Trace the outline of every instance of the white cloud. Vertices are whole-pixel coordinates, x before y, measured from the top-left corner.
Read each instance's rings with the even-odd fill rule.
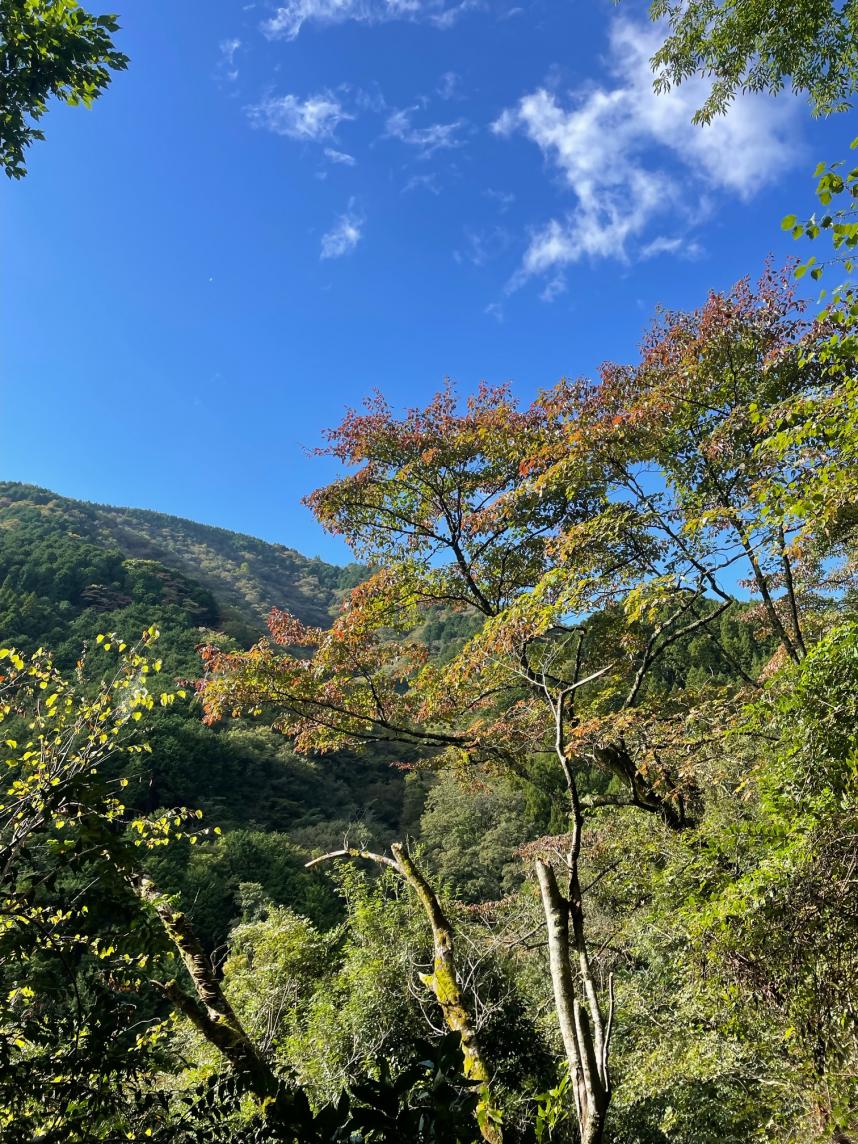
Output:
[[[341,165],[352,166],[356,165],[356,158],[350,154],[328,147],[324,148],[324,155],[330,162]]]
[[[461,78],[455,71],[448,71],[441,76],[436,91],[442,100],[449,100],[461,97]]]
[[[387,119],[386,134],[418,149],[421,158],[427,158],[438,150],[455,148],[461,145],[462,141],[457,136],[466,125],[464,120],[459,120],[449,123],[436,123],[423,127],[414,127],[411,122],[411,115],[417,108],[413,107],[408,109],[394,111]]]
[[[515,108],[505,110],[491,127],[497,135],[523,134],[537,145],[574,194],[575,206],[563,220],[551,219],[532,234],[515,287],[525,278],[589,256],[621,259],[690,250],[694,244],[683,238],[645,240],[655,221],[665,217],[688,225],[707,191],[727,192],[746,200],[796,159],[794,105],[757,94],[737,98],[728,115],[703,128],[692,125],[691,117],[705,97],[705,81],[691,80],[665,94],[654,95],[649,61],[659,41],[659,29],[616,18],[610,32],[611,61],[616,85],[591,88],[562,102],[554,92],[542,88],[523,97]]]
[[[463,15],[473,10],[478,10],[484,7],[483,0],[462,0],[459,4],[429,14],[428,19],[437,27],[445,30],[454,26]]]
[[[499,212],[503,214],[513,205],[516,200],[516,195],[510,192],[489,188],[483,192],[484,196],[492,200],[497,203]]]
[[[686,260],[693,260],[702,256],[704,252],[703,248],[698,241],[684,237],[676,237],[658,236],[640,249],[640,257],[644,260],[664,254],[671,254]]]
[[[239,75],[239,70],[236,64],[236,55],[241,47],[241,40],[237,38],[230,38],[220,42],[219,47],[220,58],[219,65],[219,72],[230,82],[235,82]]]
[[[565,276],[560,270],[553,274],[540,294],[540,299],[550,304],[567,290],[567,282]]]
[[[353,251],[361,239],[364,220],[355,210],[353,201],[350,201],[347,211],[339,217],[332,228],[322,236],[320,258],[325,259],[339,258]]]
[[[305,24],[331,25],[352,21],[374,24],[398,20],[427,21],[443,28],[452,26],[460,15],[472,8],[480,6],[479,0],[465,0],[448,8],[444,0],[288,0],[276,8],[274,15],[262,23],[262,29],[267,38],[295,40]]]
[[[417,190],[425,190],[437,196],[441,193],[441,187],[436,173],[432,172],[427,174],[416,174],[410,177],[402,189],[402,194]]]
[[[315,141],[332,138],[339,122],[355,118],[344,110],[338,99],[332,93],[319,93],[303,100],[293,94],[277,97],[271,96],[246,110],[252,125],[292,139],[310,141]]]

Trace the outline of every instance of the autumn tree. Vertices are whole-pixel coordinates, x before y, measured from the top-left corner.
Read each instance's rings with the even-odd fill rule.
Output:
[[[368,557],[382,569],[354,591],[331,630],[309,629],[283,613],[273,613],[270,626],[276,643],[298,654],[283,654],[264,643],[245,656],[206,651],[207,677],[202,690],[209,720],[240,709],[272,707],[278,724],[302,750],[328,750],[348,744],[388,741],[414,743],[467,763],[526,772],[530,755],[546,749],[546,701],[555,688],[539,665],[548,662],[534,643],[553,626],[551,605],[541,606],[536,621],[517,615],[507,623],[508,612],[552,569],[551,547],[563,522],[590,517],[599,498],[599,487],[585,478],[578,487],[544,497],[521,484],[521,456],[526,443],[554,432],[550,419],[537,407],[519,412],[506,391],[483,389],[460,414],[451,391],[442,392],[429,407],[398,420],[379,397],[365,414],[351,414],[331,436],[330,453],[360,470],[314,495],[311,502],[320,519],[334,531],[343,533],[359,556]],[[483,633],[449,664],[436,664],[409,634],[425,613],[444,605],[479,616]],[[556,672],[568,661],[571,679],[557,683],[564,690],[563,705],[581,681],[569,643],[574,633],[560,633]]]
[[[651,60],[656,93],[663,93],[695,75],[712,80],[707,97],[694,116],[694,123],[705,124],[726,113],[736,95],[741,92],[806,93],[814,115],[826,116],[850,110],[858,84],[858,5],[852,0],[737,2],[652,0],[650,18],[667,29],[667,35]],[[773,512],[795,509],[807,519],[823,514],[834,531],[854,527],[854,450],[856,415],[855,369],[858,304],[852,277],[858,232],[855,210],[858,169],[847,159],[816,166],[817,192],[820,209],[801,221],[794,213],[783,219],[783,228],[802,240],[831,239],[831,251],[810,256],[795,268],[796,279],[808,275],[818,281],[828,270],[827,287],[820,292],[821,319],[827,326],[827,338],[817,339],[811,351],[817,365],[816,390],[776,405],[763,426],[773,452],[794,469],[794,486],[769,500]],[[831,284],[831,272],[846,275]]]
[[[760,618],[785,655],[797,663],[807,650],[801,619],[801,594],[812,583],[821,587],[818,567],[801,565],[804,583],[797,582],[796,554],[791,552],[782,518],[773,519],[765,501],[791,485],[794,473],[768,449],[758,447],[766,439],[759,420],[785,402],[801,399],[814,392],[825,372],[812,351],[825,341],[825,327],[804,318],[804,304],[796,299],[788,273],[768,269],[754,290],[746,278],[725,294],[711,294],[705,306],[692,312],[661,312],[644,342],[638,366],[604,365],[598,382],[558,388],[552,396],[569,428],[563,445],[538,479],[540,487],[550,486],[586,460],[600,464],[613,500],[628,510],[627,520],[644,527],[649,549],[639,549],[646,570],[628,596],[625,584],[613,586],[613,599],[625,598],[627,607],[647,609],[680,584],[686,590],[692,613],[704,594],[725,604],[738,601],[742,587],[758,597]],[[799,530],[804,521],[794,520],[792,529]]]
[[[271,613],[272,640],[240,655],[206,648],[202,692],[209,720],[242,712],[265,713],[306,752],[385,740],[415,744],[461,767],[485,767],[533,780],[552,759],[567,829],[564,858],[538,859],[536,870],[548,926],[552,980],[583,1139],[600,1140],[609,1103],[610,989],[591,963],[580,873],[582,838],[588,817],[614,805],[637,807],[678,831],[692,824],[703,803],[694,772],[695,747],[707,737],[705,707],[714,690],[677,694],[660,673],[676,648],[705,637],[715,655],[752,691],[760,682],[722,638],[724,617],[741,617],[754,628],[756,642],[785,661],[802,661],[825,603],[826,571],[817,554],[794,546],[802,525],[770,514],[765,495],[788,484],[792,474],[760,444],[759,413],[813,389],[819,370],[808,348],[823,333],[803,317],[787,275],[768,270],[755,291],[746,280],[693,312],[660,314],[635,366],[606,365],[597,382],[562,383],[521,411],[506,390],[482,389],[460,412],[449,389],[424,408],[398,419],[379,397],[345,419],[324,450],[354,470],[309,498],[319,520],[379,570],[353,591],[330,630],[308,628],[282,612]],[[478,616],[479,630],[450,661],[438,662],[410,635],[427,612],[444,606]]]
[[[293,737],[299,750],[322,750],[383,740],[418,744],[466,765],[502,769],[527,776],[535,756],[552,756],[558,765],[571,832],[567,858],[568,896],[562,897],[551,864],[539,862],[538,872],[553,939],[551,948],[557,998],[584,1139],[600,1140],[610,1095],[607,1054],[610,1031],[598,997],[588,954],[578,867],[585,810],[569,753],[568,726],[576,721],[576,694],[613,670],[609,662],[585,671],[585,633],[570,617],[584,601],[581,586],[560,575],[557,551],[569,529],[588,529],[606,568],[633,568],[637,556],[627,534],[617,532],[601,475],[583,465],[576,476],[547,490],[522,477],[525,452],[557,447],[564,427],[549,401],[519,412],[506,391],[483,389],[460,414],[450,390],[400,420],[377,398],[365,414],[351,414],[331,436],[330,452],[359,470],[314,495],[310,503],[326,526],[345,535],[357,554],[384,567],[356,589],[330,630],[310,629],[281,612],[271,614],[273,640],[289,653],[263,643],[246,655],[205,651],[207,674],[202,690],[209,720],[244,710],[271,709],[279,728]],[[451,662],[438,664],[409,635],[426,611],[444,605],[479,615],[481,630]],[[678,822],[682,812],[634,767],[629,777],[630,797]],[[568,961],[573,948],[584,991],[578,999]]]

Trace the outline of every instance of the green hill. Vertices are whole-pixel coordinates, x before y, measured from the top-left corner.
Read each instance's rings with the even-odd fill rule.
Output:
[[[73,608],[100,607],[108,611],[131,596],[120,564],[164,578],[164,569],[176,574],[162,585],[166,594],[187,600],[202,588],[209,593],[200,613],[201,624],[230,631],[243,624],[251,633],[261,630],[270,607],[282,607],[310,624],[325,625],[342,590],[358,582],[362,573],[358,565],[339,567],[306,557],[289,548],[230,531],[147,510],[111,507],[67,498],[36,486],[0,481],[0,586],[8,586],[18,598],[32,594],[52,601],[67,600]],[[6,639],[11,635],[0,605],[0,623]]]
[[[100,632],[116,632],[129,642],[154,623],[160,630],[159,654],[169,681],[195,679],[202,670],[197,648],[203,642],[249,646],[265,631],[265,617],[273,604],[309,623],[326,626],[344,592],[366,573],[360,565],[338,567],[256,538],[154,512],[86,503],[26,484],[0,482],[0,644],[29,652],[40,646],[51,649],[62,668],[69,669]],[[225,938],[242,882],[259,882],[274,901],[291,905],[321,921],[330,922],[338,908],[323,877],[302,870],[309,851],[341,845],[345,835],[382,845],[417,828],[427,786],[421,775],[407,779],[396,763],[408,753],[382,744],[360,755],[340,751],[317,760],[296,757],[285,739],[261,725],[229,724],[204,728],[194,699],[185,704],[152,713],[151,755],[127,772],[126,802],[148,812],[160,807],[189,806],[202,809],[208,823],[223,828],[223,837],[165,862],[153,859],[160,885],[181,894],[205,942],[213,947]],[[440,654],[449,654],[476,629],[473,615],[438,611],[413,633]]]
[[[326,625],[343,591],[364,574],[358,565],[340,568],[257,539],[153,512],[89,504],[28,485],[0,482],[0,644],[29,652],[40,646],[51,649],[60,665],[70,669],[98,633],[114,631],[130,642],[152,623],[161,630],[159,652],[167,679],[194,679],[201,673],[197,645],[210,641],[248,646],[264,631],[266,613],[273,604],[291,611],[306,622]],[[146,810],[181,805],[201,808],[208,823],[222,827],[224,835],[158,870],[159,883],[182,894],[206,942],[213,946],[224,939],[242,881],[260,882],[268,895],[325,921],[337,907],[324,880],[302,870],[310,847],[338,843],[349,830],[380,842],[396,836],[419,809],[407,801],[403,774],[388,763],[399,756],[380,750],[358,757],[343,751],[318,761],[297,758],[283,738],[262,726],[203,727],[197,703],[191,699],[186,705],[153,712],[150,756],[128,772],[127,802]]]

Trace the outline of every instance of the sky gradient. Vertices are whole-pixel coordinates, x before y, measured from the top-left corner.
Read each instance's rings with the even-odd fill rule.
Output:
[[[689,123],[703,90],[695,83],[665,97],[651,94],[648,59],[659,40],[641,7],[628,3],[486,0],[287,0],[287,4],[129,0],[119,4],[119,44],[132,61],[90,112],[54,108],[42,122],[48,139],[31,149],[27,179],[0,187],[2,257],[1,478],[33,482],[82,499],[157,509],[265,537],[338,561],[347,553],[317,527],[299,498],[334,473],[328,462],[307,455],[348,407],[378,388],[397,406],[423,403],[449,375],[464,395],[481,381],[508,382],[523,400],[565,375],[591,374],[604,359],[631,360],[655,305],[689,307],[774,258],[806,253],[779,230],[781,216],[813,210],[811,171],[818,161],[840,157],[857,131],[854,115],[813,122],[800,98],[742,97],[725,120],[703,129]]]

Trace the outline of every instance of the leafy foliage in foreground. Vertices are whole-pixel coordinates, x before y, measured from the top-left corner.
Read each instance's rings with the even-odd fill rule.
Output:
[[[716,0],[693,0],[681,4],[673,0],[653,0],[649,7],[652,21],[665,21],[670,32],[652,59],[656,91],[663,92],[695,75],[714,78],[704,104],[696,111],[695,122],[707,124],[715,117],[726,113],[734,97],[742,91],[782,92],[788,82],[794,92],[807,92],[814,115],[826,115],[848,109],[858,86],[858,5],[852,0],[775,0],[766,3],[720,2]]]
[[[0,51],[4,63],[0,71],[0,161],[9,178],[22,178],[26,173],[25,153],[35,140],[44,140],[44,132],[36,125],[46,111],[49,98],[53,97],[68,105],[90,107],[112,80],[111,71],[125,70],[129,59],[115,48],[111,37],[119,28],[114,15],[94,16],[78,5],[77,0],[0,0]]]

